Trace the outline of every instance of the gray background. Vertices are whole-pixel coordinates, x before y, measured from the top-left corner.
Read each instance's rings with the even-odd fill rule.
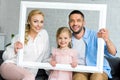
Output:
[[[62,9],[49,9],[45,8],[47,9],[40,8],[41,11],[45,14],[45,18],[44,27],[48,32],[50,38],[51,48],[54,47],[56,47],[56,32],[58,28],[64,26],[69,27],[68,22],[68,17],[69,13],[73,10],[71,9],[72,10]],[[98,30],[99,14],[99,11],[81,11],[85,13],[86,21],[86,26],[95,30]],[[27,8],[27,16],[28,15],[29,12],[35,8]],[[93,20],[90,19],[93,18]],[[26,15],[26,19],[27,17]]]
[[[120,40],[119,36],[120,32],[120,14],[119,16],[120,10],[120,0],[88,0],[71,0],[67,1],[63,0],[35,0],[34,1],[47,2],[58,2],[75,3],[82,3],[99,4],[107,4],[108,8],[107,9],[107,23],[106,27],[109,31],[111,41],[112,40],[116,47],[118,51],[117,57],[118,55],[120,58],[120,44],[119,46]],[[0,33],[4,33],[5,35],[5,45],[9,43],[11,39],[11,34],[18,34],[19,24],[19,19],[20,5],[20,1],[22,0],[0,0],[0,30],[1,28]],[[68,14],[72,11],[70,10],[64,10],[46,9],[39,9],[45,13],[45,26],[44,24],[45,29],[47,29],[50,36],[51,46],[54,47],[55,47],[55,34],[58,27],[64,26],[68,26]],[[99,12],[95,11],[82,11],[85,15],[86,23],[86,27],[92,28],[96,30],[97,30],[98,26]],[[23,0],[26,1],[33,1],[33,0]],[[29,12],[31,9],[26,10]]]

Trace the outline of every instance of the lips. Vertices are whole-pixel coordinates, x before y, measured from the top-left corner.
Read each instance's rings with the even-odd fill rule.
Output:
[[[65,42],[63,43],[64,42],[59,43],[62,45],[67,44]]]
[[[36,27],[36,30],[40,30],[41,28],[40,27]]]
[[[73,30],[76,30],[74,31],[78,30],[78,26],[73,26],[73,28],[72,26]]]

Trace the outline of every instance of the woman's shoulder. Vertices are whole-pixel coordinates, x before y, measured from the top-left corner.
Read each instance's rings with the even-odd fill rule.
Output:
[[[48,36],[48,34],[47,30],[43,29],[39,32],[39,36],[40,35],[45,37],[46,36]]]
[[[45,32],[47,35],[47,30],[46,29],[43,29],[39,32],[44,34]]]

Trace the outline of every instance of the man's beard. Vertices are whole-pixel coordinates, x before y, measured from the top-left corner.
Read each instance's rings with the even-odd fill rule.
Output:
[[[72,29],[73,34],[78,34],[82,31],[83,27],[81,27],[76,33],[70,26],[71,31]]]

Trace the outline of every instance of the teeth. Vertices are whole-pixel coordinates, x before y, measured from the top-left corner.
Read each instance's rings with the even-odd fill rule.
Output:
[[[72,28],[76,29],[79,27],[75,26]]]

